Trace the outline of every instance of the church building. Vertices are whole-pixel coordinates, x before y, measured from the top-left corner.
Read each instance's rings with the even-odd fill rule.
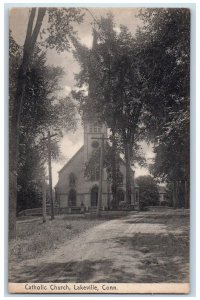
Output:
[[[101,137],[107,137],[107,129],[105,125],[94,124],[93,122],[84,124],[84,144],[77,152],[63,167],[59,172],[59,178],[55,188],[56,201],[58,202],[60,211],[63,212],[69,212],[73,209],[77,209],[82,207],[86,210],[95,209],[97,206],[99,186],[99,167],[95,169],[91,177],[89,178],[85,176],[85,166],[92,154],[93,150],[101,146]],[[112,209],[112,190],[111,184],[108,179],[107,173],[105,168],[103,168],[102,183],[102,194],[101,209],[105,210]],[[120,171],[122,175],[122,182],[117,189],[117,201],[116,205],[118,208],[120,202],[125,200],[125,192],[126,172],[125,163],[120,157]],[[135,182],[133,190],[135,194],[135,197],[131,197],[131,204],[136,208],[139,203],[139,189]],[[134,184],[134,170],[131,171],[132,185]]]

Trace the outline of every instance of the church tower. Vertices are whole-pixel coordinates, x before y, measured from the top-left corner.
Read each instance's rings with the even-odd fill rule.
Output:
[[[93,150],[97,149],[101,144],[101,140],[98,138],[102,138],[104,135],[104,138],[107,137],[107,128],[105,124],[100,124],[93,122],[85,122],[84,125],[84,163],[86,163],[88,161],[91,156]]]
[[[95,120],[95,116],[90,120],[84,120],[84,163],[86,163],[89,159],[92,153],[92,151],[96,149],[101,146],[101,138],[104,136],[105,139],[107,136],[107,128],[105,124],[99,123]],[[90,78],[88,95],[91,97],[95,97],[95,83],[93,82],[93,78]],[[93,42],[92,49],[94,50],[97,46],[97,34],[95,28],[93,28]]]

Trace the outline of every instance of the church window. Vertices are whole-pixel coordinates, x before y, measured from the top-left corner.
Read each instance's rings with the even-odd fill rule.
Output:
[[[73,189],[72,188],[69,192],[68,197],[68,206],[71,207],[76,206],[76,191]]]
[[[95,127],[94,125],[90,125],[89,128],[89,132],[92,133],[101,133],[102,129],[102,127],[97,125]]]
[[[76,178],[74,174],[75,173],[70,173],[69,178],[69,185],[70,187],[74,187],[76,184]]]
[[[139,201],[139,191],[137,189],[135,192],[135,200],[137,204]]]
[[[95,140],[94,140],[91,145],[92,147],[96,149],[97,148],[99,147],[99,142]]]
[[[91,181],[98,181],[99,179],[99,166],[96,164],[94,164],[92,169],[91,172],[91,178],[90,176]]]
[[[91,206],[92,206],[96,207],[98,202],[98,188],[99,187],[95,186],[91,189]]]
[[[117,170],[117,176],[118,186],[123,186],[124,177],[121,171],[119,170]]]

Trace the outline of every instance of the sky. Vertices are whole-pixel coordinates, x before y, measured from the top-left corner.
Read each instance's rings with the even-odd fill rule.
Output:
[[[104,16],[110,11],[114,15],[115,29],[119,30],[120,24],[127,26],[130,32],[134,35],[138,26],[142,26],[142,21],[135,17],[138,13],[138,9],[134,8],[90,8],[91,13],[85,12],[84,22],[80,25],[75,25],[75,29],[78,31],[78,35],[82,43],[89,47],[92,45],[92,27],[93,19],[92,15],[96,18]],[[74,75],[79,72],[79,66],[71,53],[66,51],[60,54],[59,54],[54,50],[47,50],[47,61],[49,65],[60,66],[64,69],[65,74],[60,83],[62,90],[62,95],[69,95],[75,84]],[[58,172],[63,166],[79,149],[83,144],[83,130],[80,121],[75,132],[68,132],[60,142],[60,148],[62,152],[62,159],[58,162],[52,162],[52,173],[53,185],[54,187],[58,180]],[[9,23],[13,38],[19,45],[23,45],[26,31],[29,13],[29,9],[25,8],[15,8],[10,11]],[[152,145],[147,145],[144,141],[141,145],[142,147],[148,162],[150,162],[153,157]],[[141,175],[145,175],[149,174],[148,169],[136,166],[135,173],[136,177]],[[48,20],[44,19],[44,24]]]

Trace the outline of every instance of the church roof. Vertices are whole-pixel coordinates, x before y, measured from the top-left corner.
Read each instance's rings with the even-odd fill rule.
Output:
[[[82,150],[83,152],[84,146],[82,146],[69,160],[61,169],[62,170],[58,171],[58,173],[62,172],[77,156]]]

